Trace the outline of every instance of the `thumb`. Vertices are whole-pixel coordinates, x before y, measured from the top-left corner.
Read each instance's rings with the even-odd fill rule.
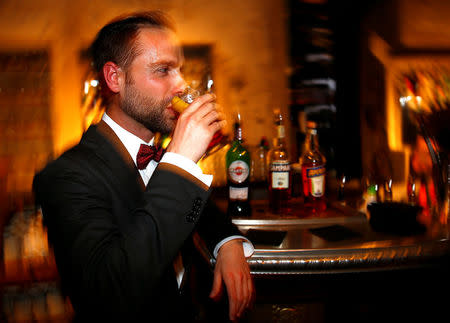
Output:
[[[223,284],[222,283],[222,279],[221,274],[217,271],[215,271],[214,276],[212,289],[210,293],[209,297],[216,301],[220,299],[222,292],[223,287],[222,289]]]

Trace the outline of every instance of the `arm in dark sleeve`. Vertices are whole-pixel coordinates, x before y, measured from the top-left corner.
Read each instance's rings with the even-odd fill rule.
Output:
[[[36,176],[34,185],[37,201],[41,206],[62,278],[69,282],[73,298],[80,301],[84,306],[120,317],[134,312],[144,302],[149,302],[145,298],[157,298],[160,292],[160,285],[163,275],[172,267],[172,261],[186,238],[191,234],[209,192],[187,175],[183,176],[172,166],[161,164],[155,172],[146,191],[142,196],[142,202],[132,209],[119,209],[130,214],[116,214],[114,188],[108,187],[96,171],[75,163],[66,164],[62,167],[53,167]]]
[[[207,202],[202,215],[197,225],[197,231],[206,244],[212,255],[214,249],[218,243],[227,238],[231,236],[242,235],[238,228],[231,222],[231,218],[221,210],[219,208],[210,198]]]

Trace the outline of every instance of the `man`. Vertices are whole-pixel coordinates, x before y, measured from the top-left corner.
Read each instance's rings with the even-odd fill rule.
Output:
[[[207,202],[213,176],[204,174],[196,164],[204,153],[214,133],[223,127],[225,121],[213,102],[215,96],[208,94],[197,98],[178,118],[170,103],[171,99],[186,87],[180,71],[183,60],[180,46],[167,19],[159,11],[132,15],[116,20],[102,28],[92,46],[94,64],[99,73],[107,112],[99,124],[88,129],[77,146],[71,149],[36,175],[34,182],[37,203],[41,206],[63,285],[70,298],[78,321],[120,321],[127,322],[145,319],[151,322],[189,320],[189,310],[183,296],[183,265],[180,253],[195,230],[217,256],[210,298],[217,299],[225,287],[228,295],[230,320],[237,320],[251,303],[254,291],[253,284],[244,254],[247,241],[223,214]],[[172,133],[172,140],[160,162],[152,161],[146,166],[141,164],[137,154],[142,143],[152,143],[156,132]]]

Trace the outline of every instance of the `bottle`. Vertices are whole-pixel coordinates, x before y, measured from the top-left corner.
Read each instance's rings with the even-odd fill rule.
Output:
[[[260,184],[265,188],[267,188],[267,153],[269,149],[269,146],[267,138],[264,135],[261,139],[256,151],[254,162],[252,170],[254,182]]]
[[[320,152],[317,133],[317,127],[316,123],[312,121],[307,121],[307,130],[305,142],[305,149],[300,158],[300,160],[302,171],[303,193],[305,201],[305,207],[309,209],[314,213],[320,212],[326,210],[325,195],[325,182],[326,168],[325,170],[326,160],[324,155]]]
[[[370,213],[368,209],[368,206],[373,203],[381,202],[379,191],[379,187],[377,179],[373,171],[369,171],[367,175],[363,176],[361,184],[362,184],[362,200],[359,209],[360,212],[365,214],[368,219],[370,218]]]
[[[392,185],[393,183],[392,178],[390,178],[384,181],[384,201],[387,202],[392,202],[393,198]]]
[[[344,205],[346,204],[345,197],[345,185],[347,178],[344,174],[342,174],[339,179],[338,182],[338,190],[337,199],[340,203]]]
[[[275,123],[277,136],[276,137],[273,148],[270,154],[269,177],[269,204],[271,212],[277,214],[289,212],[289,203],[291,192],[291,173],[290,162],[288,157],[288,153],[285,141],[285,129],[282,115],[277,109],[275,112]]]
[[[226,157],[228,196],[228,215],[234,217],[243,217],[251,215],[251,209],[249,199],[250,171],[251,160],[249,151],[243,144],[242,130],[240,122],[240,115],[238,115],[238,119],[234,124],[234,139],[229,150],[227,150]]]
[[[368,183],[366,194],[366,204],[369,205],[372,203],[374,203],[378,202],[378,186],[376,183],[370,182]]]
[[[416,179],[414,174],[410,174],[408,177],[407,184],[407,189],[408,203],[412,205],[416,205],[417,203]]]

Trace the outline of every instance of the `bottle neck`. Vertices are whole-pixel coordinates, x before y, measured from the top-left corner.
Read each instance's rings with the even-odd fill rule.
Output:
[[[241,142],[243,141],[242,130],[241,126],[240,125],[236,125],[235,127],[234,136],[234,140],[237,141]]]
[[[305,149],[311,151],[318,150],[319,147],[317,133],[317,129],[312,128],[308,128],[307,133],[305,144]]]
[[[284,146],[285,144],[285,129],[284,125],[280,124],[281,125],[277,125],[276,131],[277,129],[276,145],[279,146]]]

